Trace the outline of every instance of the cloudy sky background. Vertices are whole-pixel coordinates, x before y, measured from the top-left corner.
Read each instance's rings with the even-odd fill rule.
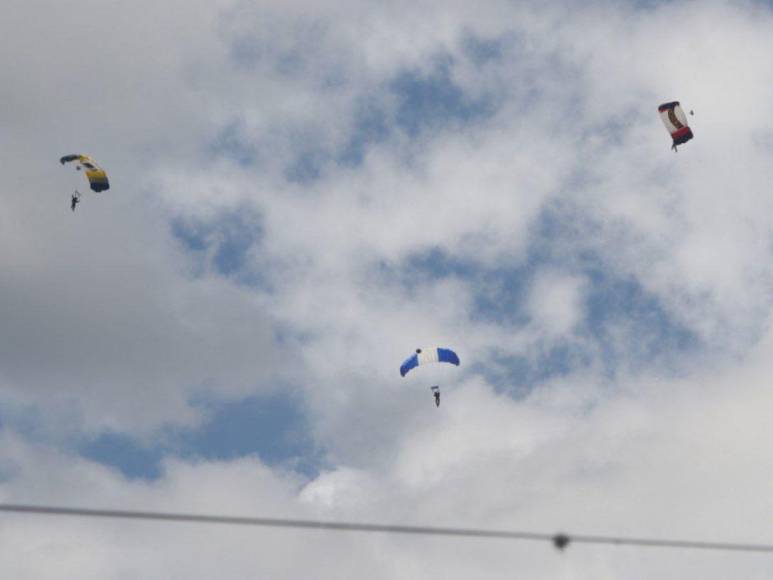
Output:
[[[0,145],[6,169],[0,192],[0,498],[3,502],[493,528],[773,544],[773,443],[770,439],[773,253],[773,6],[764,2],[435,2],[262,1],[60,2],[9,0],[0,23],[2,94]],[[773,559],[760,555],[576,546],[562,554],[538,544],[6,516],[0,517],[0,566],[9,578],[401,578],[770,578]],[[83,177],[56,160],[71,152],[90,153],[109,170],[112,188],[69,212],[69,195]],[[658,103],[677,99],[696,114],[690,119],[696,138],[674,154],[657,114]],[[421,368],[401,380],[398,365],[417,345],[451,345],[463,359],[460,369]],[[435,410],[428,387],[439,377],[443,404]]]

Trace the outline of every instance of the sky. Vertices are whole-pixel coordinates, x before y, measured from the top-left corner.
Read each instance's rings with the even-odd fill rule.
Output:
[[[773,544],[772,441],[773,306],[773,5],[759,1],[445,1],[255,0],[79,1],[9,0],[2,18],[0,149],[6,170],[0,189],[0,503],[446,526]],[[371,535],[3,515],[0,519],[0,568],[15,579],[229,578],[546,578],[584,579],[771,578],[773,561],[765,555],[577,545],[559,553],[548,543]],[[83,176],[57,162],[68,153],[88,153],[109,171],[110,191],[84,194],[76,213],[68,209],[72,189],[84,190]],[[674,153],[656,107],[681,100],[696,137]],[[398,366],[416,347],[453,347],[463,364],[423,366],[401,379]],[[441,383],[442,404],[436,409],[428,386]]]

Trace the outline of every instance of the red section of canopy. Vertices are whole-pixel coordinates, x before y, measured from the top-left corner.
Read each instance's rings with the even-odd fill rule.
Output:
[[[683,137],[691,132],[690,128],[687,126],[685,126],[671,133],[672,138],[677,139],[681,137]]]

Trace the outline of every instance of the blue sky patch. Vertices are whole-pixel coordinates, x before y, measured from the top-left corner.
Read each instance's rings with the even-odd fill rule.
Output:
[[[300,402],[294,397],[282,394],[248,397],[236,402],[220,403],[205,401],[199,402],[213,417],[200,429],[179,433],[179,444],[185,455],[193,455],[207,459],[232,459],[247,455],[257,455],[268,465],[285,465],[303,473],[312,473],[316,468],[318,456],[309,437],[305,414]]]
[[[329,156],[322,150],[307,147],[297,153],[295,157],[285,169],[284,174],[285,179],[290,183],[303,184],[307,184],[317,180],[322,176],[324,166],[329,160]]]
[[[636,279],[616,272],[598,255],[581,243],[567,243],[566,235],[575,240],[577,231],[563,225],[566,220],[576,224],[577,219],[562,215],[560,209],[553,208],[542,216],[534,230],[531,246],[523,262],[498,265],[496,269],[489,269],[473,261],[456,258],[437,248],[415,255],[397,268],[382,265],[380,274],[410,289],[434,280],[456,278],[462,281],[473,281],[474,308],[469,314],[471,319],[517,328],[530,324],[528,301],[534,279],[544,271],[559,271],[586,281],[584,299],[585,317],[572,332],[546,345],[532,345],[529,355],[497,359],[496,365],[477,368],[493,385],[513,393],[519,393],[529,385],[598,364],[607,376],[612,377],[622,369],[639,369],[655,363],[665,372],[677,372],[683,357],[696,353],[700,345],[697,335],[669,314],[656,296],[647,292]]]
[[[244,133],[244,127],[242,122],[238,120],[234,120],[227,124],[220,130],[218,134],[207,147],[208,153],[214,155],[223,157],[235,162],[241,166],[246,167],[254,164],[257,159],[257,151]]]
[[[495,109],[493,98],[470,98],[454,80],[451,73],[453,62],[452,57],[441,57],[436,59],[437,63],[428,73],[418,70],[406,70],[398,74],[389,84],[389,89],[397,100],[395,115],[396,126],[415,138],[423,129],[434,129],[445,125],[464,124],[482,120],[492,115]]]
[[[462,41],[462,46],[465,56],[478,66],[483,66],[490,63],[499,61],[503,58],[505,50],[505,40],[501,38],[487,39],[471,34],[466,34]]]
[[[488,383],[501,392],[507,392],[511,397],[519,398],[527,396],[532,390],[534,386],[553,378],[569,375],[576,370],[589,367],[593,362],[593,355],[576,343],[561,340],[558,344],[539,352],[535,358],[531,359],[524,356],[496,356],[486,364],[473,364],[471,368],[472,372],[484,376]]]
[[[177,217],[170,224],[172,234],[181,244],[184,249],[196,259],[198,271],[213,270],[221,276],[233,278],[242,283],[256,284],[261,281],[255,278],[259,275],[248,265],[247,260],[250,250],[261,242],[263,234],[260,217],[252,210],[241,208],[224,214],[213,220]]]
[[[429,72],[412,69],[404,69],[370,95],[364,95],[355,100],[351,133],[344,146],[337,151],[328,153],[320,148],[315,149],[308,139],[299,142],[299,151],[285,169],[285,178],[292,183],[309,183],[323,176],[325,165],[332,162],[349,167],[359,166],[363,161],[369,147],[387,141],[397,129],[415,138],[427,130],[439,130],[482,121],[494,114],[496,107],[493,97],[470,97],[452,80],[453,59],[449,56],[435,58],[436,64]]]
[[[284,168],[284,178],[291,183],[307,184],[324,177],[326,166],[332,163],[348,167],[356,167],[362,163],[369,147],[387,141],[397,130],[413,138],[429,131],[441,131],[480,122],[495,114],[503,95],[470,95],[453,79],[453,71],[456,58],[466,59],[479,66],[502,60],[506,44],[503,39],[484,39],[468,33],[461,38],[461,49],[458,57],[445,52],[429,58],[429,68],[406,68],[383,81],[378,81],[354,99],[351,115],[351,133],[342,146],[332,150],[320,136],[316,136],[314,127],[298,127],[275,131],[272,138],[287,141],[291,146]],[[310,51],[308,38],[304,36],[295,43],[278,49],[267,46],[266,41],[248,37],[240,37],[230,42],[232,61],[238,66],[251,66],[266,59],[279,74],[294,76],[313,69],[319,74],[319,91],[338,90],[347,84],[346,61],[334,55],[322,59]],[[212,153],[226,157],[243,166],[250,166],[258,160],[258,149],[238,119],[226,124],[208,146]],[[325,29],[314,23],[298,21],[297,29],[321,37]],[[324,71],[316,71],[318,65],[323,67]]]
[[[588,314],[585,324],[585,331],[600,347],[605,371],[612,376],[621,359],[635,367],[656,361],[666,366],[665,370],[678,365],[678,358],[695,351],[699,346],[699,339],[696,335],[669,315],[654,295],[648,293],[635,279],[618,277],[608,271],[598,269],[585,272],[591,282],[591,290],[586,303]]]
[[[116,433],[105,433],[92,440],[82,442],[79,446],[78,451],[83,457],[104,465],[118,469],[127,479],[157,479],[161,474],[160,463],[164,454],[164,449],[157,446],[145,447],[134,439],[125,435]]]
[[[363,162],[367,149],[370,145],[380,143],[386,140],[390,134],[390,128],[388,124],[388,114],[383,106],[374,98],[361,98],[356,106],[354,129],[346,145],[338,156],[338,163],[345,166],[358,166]]]
[[[221,402],[210,400],[201,400],[194,404],[203,408],[209,418],[202,426],[196,429],[165,430],[153,445],[146,446],[136,439],[120,433],[105,433],[93,439],[82,441],[78,448],[82,456],[119,470],[126,478],[154,480],[161,476],[161,462],[165,456],[210,460],[231,460],[246,456],[258,456],[266,465],[283,467],[311,477],[317,473],[321,462],[321,454],[310,439],[305,416],[301,404],[294,397],[280,394],[251,397],[233,402]]]

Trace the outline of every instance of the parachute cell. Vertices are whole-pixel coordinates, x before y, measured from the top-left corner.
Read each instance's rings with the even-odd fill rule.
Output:
[[[678,145],[685,143],[693,138],[693,134],[689,126],[685,115],[678,101],[661,104],[658,109],[661,119],[672,137],[673,143],[672,147],[675,151]]]
[[[424,364],[437,362],[450,363],[459,366],[460,360],[457,354],[450,349],[437,347],[426,349],[417,349],[415,353],[403,362],[400,368],[400,374],[404,377],[412,369]]]
[[[106,173],[93,159],[86,155],[78,154],[66,155],[60,158],[60,163],[63,165],[67,163],[75,162],[79,163],[76,168],[79,170],[83,168],[91,189],[96,192],[100,192],[109,189],[109,181]]]

